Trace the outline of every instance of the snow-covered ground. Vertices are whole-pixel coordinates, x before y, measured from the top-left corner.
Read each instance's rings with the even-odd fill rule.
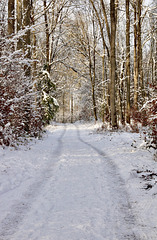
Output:
[[[92,124],[68,124],[66,125],[58,124],[47,126],[47,132],[43,139],[31,143],[26,147],[22,147],[18,150],[8,149],[0,149],[0,240],[114,240],[157,240],[157,163],[153,159],[153,155],[143,147],[143,141],[138,133],[114,132],[106,132],[97,134],[94,128],[97,128]]]

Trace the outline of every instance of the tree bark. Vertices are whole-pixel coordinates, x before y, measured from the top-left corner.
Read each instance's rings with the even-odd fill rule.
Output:
[[[101,0],[101,4],[103,12],[103,13],[105,20],[106,28],[108,36],[109,41],[110,43],[111,37],[110,30],[108,20],[106,11],[104,2],[105,1]]]
[[[93,110],[95,121],[99,120],[97,118],[97,110],[95,96],[95,79],[93,79],[92,74],[92,66],[91,53],[90,46],[88,42],[89,61],[89,72],[92,88],[92,98],[93,106]]]
[[[137,22],[136,24],[137,18],[137,11],[136,0],[134,0],[133,6],[134,8],[134,109],[137,110],[138,108],[138,76],[139,74],[138,69],[137,54],[138,56],[137,41]]]
[[[95,53],[96,41],[95,27],[94,14],[93,12],[93,17],[92,21],[93,25],[93,39],[94,37],[93,44],[93,74],[92,93],[93,99],[94,113],[95,121],[97,121],[98,120],[97,115],[96,99],[95,98],[95,88],[96,72],[96,55],[95,57],[96,51]]]
[[[103,29],[103,23],[102,25],[101,20],[98,12],[94,4],[94,2],[95,1],[91,0],[90,1],[94,10],[99,24],[101,36],[103,44],[103,49],[105,50],[106,48],[107,51],[107,55],[109,59],[110,56],[109,49],[105,41],[105,39]]]
[[[15,0],[8,0],[8,35],[10,36],[14,34],[15,32]]]
[[[110,11],[111,29],[111,34],[110,49],[110,98],[111,116],[111,120],[112,128],[117,128],[117,122],[116,107],[115,100],[116,96],[115,92],[116,74],[116,51],[115,47],[116,37],[116,13],[115,4],[115,0],[110,0]]]
[[[22,30],[22,0],[16,0],[16,13],[17,27],[17,32],[21,30]],[[17,44],[17,48],[18,50],[23,48],[23,46],[22,35],[18,40]]]
[[[30,22],[31,16],[31,4],[30,0],[23,0],[23,25],[25,29],[25,34],[23,38],[24,44],[23,49],[24,47],[24,52],[25,58],[30,59],[31,57],[30,44],[31,46],[30,26],[31,20]],[[25,70],[25,75],[29,77],[31,73],[31,68],[29,63],[27,64],[26,64],[24,68]]]
[[[130,124],[130,21],[129,4],[130,0],[126,0],[126,75],[127,91],[126,99],[127,101],[126,118],[126,122]]]
[[[122,57],[121,70],[119,73],[119,80],[120,78],[119,85],[119,92],[118,90],[119,94],[119,114],[120,120],[123,126],[125,123],[125,82],[123,81],[125,72],[125,58],[123,53]]]
[[[33,87],[35,91],[35,102],[37,106],[37,93],[36,95],[37,89],[37,81],[36,81],[38,77],[37,70],[37,40],[35,28],[34,25],[35,27],[34,11],[34,0],[31,0],[31,23],[32,27],[31,36],[32,43],[31,46],[32,44],[31,57],[33,62],[32,65],[32,75],[33,85],[34,83]]]
[[[49,40],[50,42],[49,33],[49,28],[48,24],[47,11],[46,12],[47,5],[46,0],[44,0],[44,12],[45,26],[46,43],[46,68],[48,69],[46,69],[49,73],[50,71],[50,61],[49,56],[50,52],[49,50],[50,44]]]
[[[139,75],[139,83],[141,95],[142,102],[143,104],[144,96],[145,96],[144,89],[143,75],[142,58],[142,51],[141,34],[141,14],[142,4],[142,0],[136,0],[138,1],[137,4],[137,39],[138,45],[137,43],[138,51],[138,67],[139,71],[138,69]]]

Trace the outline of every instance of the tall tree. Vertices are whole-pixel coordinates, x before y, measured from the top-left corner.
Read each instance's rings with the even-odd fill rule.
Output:
[[[141,17],[142,9],[142,4],[143,0],[137,0],[137,45],[138,55],[137,53],[138,61],[138,65],[139,79],[139,83],[142,99],[143,99],[145,94],[144,93],[144,89],[143,74],[142,57],[142,43],[141,36],[142,32],[141,34],[142,22],[142,15]],[[143,100],[142,101],[143,103]]]
[[[5,18],[6,12],[5,3],[6,2],[2,1],[0,3],[0,56],[1,58],[3,47],[4,41],[3,37],[4,39],[5,33]]]
[[[134,107],[136,111],[138,108],[138,73],[139,75],[138,63],[137,52],[138,54],[137,43],[137,7],[136,0],[134,0],[133,4],[134,12]]]
[[[17,31],[18,33],[21,29],[22,31],[22,0],[16,0],[16,15],[17,27]],[[17,45],[17,49],[22,49],[22,45],[23,41],[22,42],[22,38],[21,36],[18,40]]]
[[[127,101],[126,105],[127,103],[126,116],[126,122],[130,124],[130,19],[129,6],[130,0],[126,0],[126,74],[127,90],[127,95],[126,99]]]
[[[11,35],[15,33],[15,0],[8,0],[8,35]]]
[[[104,65],[105,50],[107,50],[107,55],[109,59],[110,71],[110,106],[111,124],[113,128],[117,128],[117,123],[116,102],[116,87],[115,89],[116,80],[116,32],[117,18],[118,0],[110,0],[110,26],[108,19],[104,1],[102,0],[100,2],[101,5],[96,7],[96,3],[92,0],[90,0],[97,17],[100,29],[103,45],[103,50],[102,65],[104,69],[103,68],[102,74],[103,72],[103,78],[102,78],[104,81],[104,75],[105,63]],[[110,47],[110,50],[106,43],[105,38],[104,29],[106,26],[106,30]],[[102,20],[101,11],[102,12],[104,17]],[[104,23],[105,21],[105,25],[104,27]],[[99,10],[96,9],[99,8]]]
[[[116,4],[115,0],[110,0],[110,11],[111,29],[111,34],[110,49],[110,85],[110,98],[111,116],[111,123],[113,128],[117,128],[117,122],[116,105],[115,101],[116,97],[115,87],[116,81],[116,50],[115,46],[116,40],[116,23],[117,25],[116,18]]]
[[[102,92],[103,90],[102,99],[102,109],[101,113],[103,123],[104,122],[105,118],[105,109],[106,111],[107,116],[109,112],[109,103],[108,94],[106,94],[105,87],[105,82],[107,77],[106,68],[106,64],[105,60],[106,55],[105,53],[107,52],[108,63],[110,60],[110,53],[109,48],[107,45],[105,38],[104,30],[104,26],[103,22],[101,18],[102,18],[98,10],[97,9],[93,0],[90,0],[91,3],[94,11],[93,10],[93,15],[95,11],[95,15],[97,19],[100,30],[101,39],[103,44],[103,53],[101,54],[102,66]],[[110,43],[110,30],[107,15],[104,2],[101,0],[101,4],[103,11],[103,13],[105,21],[107,32],[109,41]],[[105,107],[105,103],[106,101],[106,105]]]
[[[24,46],[23,47],[25,58],[30,59],[31,57],[31,52],[30,48],[31,42],[31,32],[30,28],[31,20],[31,1],[29,0],[23,0],[23,26],[25,30],[25,33],[23,37]],[[31,69],[30,64],[26,64],[24,68],[25,68],[25,72],[26,76],[30,76],[31,72]]]
[[[82,56],[81,57],[81,58],[84,57],[84,62],[87,62],[86,68],[88,69],[88,74],[91,84],[91,92],[93,109],[93,113],[95,121],[99,120],[98,119],[97,114],[96,93],[95,94],[96,83],[96,35],[95,28],[94,15],[92,16],[91,23],[92,28],[91,33],[88,27],[88,23],[79,13],[77,21],[77,29],[79,29],[80,30],[76,32],[77,44],[78,52],[80,52]]]
[[[46,69],[49,73],[50,71],[50,61],[49,57],[50,53],[50,48],[49,50],[50,46],[50,40],[49,27],[48,23],[47,8],[47,1],[45,0],[43,1],[44,7],[44,13],[45,27],[46,43]]]

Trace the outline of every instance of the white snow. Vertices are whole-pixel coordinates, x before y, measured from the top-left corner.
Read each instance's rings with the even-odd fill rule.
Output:
[[[0,149],[0,240],[114,240],[157,240],[157,163],[153,159],[153,155],[143,147],[143,141],[138,133],[114,132],[107,131],[103,133],[97,134],[93,124],[79,124],[71,125],[54,124],[47,127],[47,132],[43,139],[35,142],[33,141],[26,147],[22,147],[18,150],[8,149]]]
[[[43,75],[47,75],[48,78],[51,79],[49,72],[45,70],[43,70],[42,73]]]
[[[47,101],[48,97],[49,98],[48,94],[44,91],[43,90],[44,97],[43,95],[43,100],[46,101]]]
[[[59,107],[59,104],[56,98],[53,97],[53,99],[54,105]]]

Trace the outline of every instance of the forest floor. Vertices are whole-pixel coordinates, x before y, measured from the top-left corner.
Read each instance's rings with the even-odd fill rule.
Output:
[[[93,124],[54,124],[48,126],[43,139],[30,142],[27,146],[21,146],[19,150],[9,149],[0,149],[0,240],[157,240],[157,162],[154,161],[152,153],[145,149],[140,134],[136,133],[116,132],[109,132],[97,133]]]

